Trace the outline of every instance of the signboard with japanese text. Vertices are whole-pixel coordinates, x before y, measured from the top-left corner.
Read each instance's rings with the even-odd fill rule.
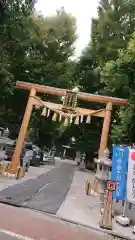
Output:
[[[135,204],[135,149],[130,149],[129,152],[128,167],[127,182],[127,200],[132,203]]]
[[[118,200],[125,200],[126,192],[126,184],[127,174],[128,162],[129,148],[124,146],[118,146],[114,145],[113,147],[112,164],[112,175],[111,179],[116,182],[116,188],[114,192],[113,193],[113,199]]]

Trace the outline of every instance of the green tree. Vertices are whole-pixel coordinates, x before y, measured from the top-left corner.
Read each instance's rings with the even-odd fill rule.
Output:
[[[57,10],[56,16],[44,18],[44,17],[34,12],[34,6],[35,0],[24,0],[26,1],[19,0],[17,1],[13,0],[5,4],[0,16],[1,17],[0,26],[1,29],[0,34],[1,39],[0,44],[1,53],[0,58],[0,88],[1,92],[0,101],[0,121],[1,125],[9,127],[13,132],[17,134],[21,123],[27,101],[28,93],[24,91],[15,88],[15,84],[17,80],[24,81],[65,88],[69,88],[73,85],[72,74],[74,70],[74,63],[70,58],[74,51],[74,43],[76,39],[76,29],[75,18],[66,13],[64,9]],[[50,134],[49,142],[52,142],[52,134],[55,129],[58,137],[58,132],[56,124],[52,124],[51,121],[41,125],[42,119],[37,120],[38,112],[34,111],[32,112],[33,118],[30,125],[34,129],[35,126],[37,133],[44,133],[42,138],[41,134],[37,134],[35,141],[41,143],[41,139],[48,138],[48,134]],[[48,96],[42,96],[45,100]]]
[[[119,97],[128,98],[130,94],[129,87],[127,72],[127,66],[122,60],[122,55],[127,46],[130,39],[134,30],[135,24],[135,1],[131,0],[130,1],[118,0],[101,0],[99,4],[98,10],[98,14],[97,18],[92,18],[91,35],[91,39],[86,49],[82,54],[76,68],[76,78],[81,89],[86,92],[107,95],[115,96]],[[93,134],[91,129],[96,129],[95,132],[100,134],[102,125],[97,117],[91,124],[90,130],[85,132],[84,127],[86,126],[81,126],[83,134],[79,134],[78,138],[79,137],[81,145],[85,142],[84,146],[88,149],[85,139],[89,142],[89,147],[93,145],[90,142]],[[120,123],[119,119],[123,114],[116,108],[114,108],[112,120]],[[83,107],[94,108],[102,107],[104,106],[96,104],[90,103],[84,103]],[[118,133],[116,128],[113,127],[112,136],[114,142],[114,129],[116,133]],[[121,68],[117,71],[118,66],[122,61]],[[99,146],[98,140],[93,146]],[[99,121],[100,122],[100,126],[98,126]],[[117,135],[116,139],[118,139],[118,134]],[[119,56],[121,55],[121,61]],[[117,77],[117,81],[115,80]]]
[[[80,90],[85,92],[94,94],[99,92],[102,86],[99,76],[95,76],[95,72],[94,71],[97,65],[96,60],[92,55],[91,52],[90,46],[88,46],[83,52],[79,60],[76,64],[74,75],[73,75],[75,80],[80,88]],[[94,152],[98,151],[99,146],[101,129],[102,123],[101,119],[94,117],[92,117],[91,122],[90,124],[86,124],[85,122],[79,125],[80,126],[73,125],[71,129],[70,127],[67,136],[69,133],[69,140],[73,135],[76,139],[76,147],[77,149],[82,151],[83,152],[87,152],[88,156],[90,154],[92,159],[93,153]],[[103,107],[102,104],[95,103],[91,102],[78,102],[78,105],[85,108],[92,109],[98,109]]]
[[[8,120],[12,117],[13,113],[11,105],[11,99],[13,94],[15,83],[15,76],[14,69],[17,69],[17,65],[16,63],[20,64],[20,58],[23,62],[26,48],[28,44],[29,35],[30,21],[29,16],[33,10],[34,0],[20,1],[21,0],[16,1],[12,0],[13,1],[5,1],[1,2],[3,7],[3,10],[1,15],[0,24],[0,52],[1,50],[0,59],[0,88],[1,92],[0,99],[0,120],[1,124],[7,124]]]
[[[27,81],[45,85],[54,86],[52,87],[72,88],[73,83],[72,76],[74,69],[74,62],[69,58],[73,55],[74,47],[74,43],[76,39],[76,30],[75,19],[71,15],[66,13],[64,9],[61,9],[57,12],[56,16],[44,18],[43,16],[36,15],[32,16],[35,26],[36,33],[34,36],[35,42],[29,50],[25,60],[24,67],[25,71],[23,71],[24,75],[23,74],[22,79],[26,79],[28,74],[28,79]],[[59,123],[53,123],[50,119],[44,122],[37,112],[33,113],[33,119],[31,124],[33,128],[36,132],[35,137],[35,142],[39,144],[40,146],[45,144],[50,146],[56,142],[58,138],[61,134],[61,129]],[[57,101],[59,100],[54,97],[50,97],[41,95],[42,99]],[[39,115],[37,119],[37,114]]]
[[[115,60],[118,56],[118,50],[121,49],[125,49],[129,40],[130,39],[134,29],[135,25],[135,1],[133,0],[126,1],[124,0],[111,0],[113,1],[105,0],[101,0],[100,3],[98,10],[98,17],[93,19],[92,21],[91,36],[91,45],[94,56],[96,56],[98,63],[101,66],[106,62],[109,60]]]
[[[117,142],[129,144],[135,142],[135,138],[134,134],[135,128],[135,93],[134,95],[135,89],[135,82],[134,78],[135,74],[135,34],[133,34],[133,36],[129,42],[127,49],[119,52],[119,56],[117,60],[106,63],[106,64],[102,72],[102,78],[106,85],[108,90],[112,89],[114,95],[118,97],[121,97],[129,99],[129,104],[128,108],[122,108],[119,110],[117,110],[116,114],[114,117],[114,122],[112,128],[112,138],[113,142]]]

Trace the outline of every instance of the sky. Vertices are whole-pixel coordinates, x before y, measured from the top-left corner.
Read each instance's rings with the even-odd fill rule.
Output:
[[[76,17],[77,25],[77,34],[78,38],[76,42],[76,48],[75,55],[76,57],[80,56],[81,52],[85,47],[88,43],[90,38],[90,32],[91,18],[96,16],[97,14],[97,8],[99,0],[53,0],[38,0],[36,6],[36,10],[40,12],[45,16],[50,16],[55,14],[57,9],[61,7],[64,7],[65,10],[70,13],[74,16]]]

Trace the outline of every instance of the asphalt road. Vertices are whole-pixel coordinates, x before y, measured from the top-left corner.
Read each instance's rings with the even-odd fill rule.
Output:
[[[0,215],[1,219],[0,224],[0,240],[53,240],[51,239],[60,240],[95,240],[109,240],[108,236],[106,236],[102,235],[99,231],[96,232],[89,229],[86,229],[81,226],[75,224],[68,223],[57,218],[43,214],[41,215],[35,211],[30,211],[26,209],[22,208],[18,208],[11,206],[6,205],[4,204],[0,204]]]
[[[35,179],[30,179],[20,184],[15,185],[7,188],[0,191],[0,202],[16,206],[25,206],[25,207],[44,212],[47,212],[52,214],[56,214],[61,204],[63,203],[71,185],[75,169],[75,166],[72,165],[68,163],[62,163],[64,164],[60,164],[60,166],[53,169],[46,174],[44,174]]]
[[[64,201],[67,194],[71,185],[74,173],[75,166],[74,166],[70,164],[64,163],[65,164],[61,164],[59,168],[55,169],[51,171],[52,175],[50,182],[44,185],[43,188],[24,205],[25,206],[32,209],[38,210],[43,212],[47,212],[52,214],[56,214],[60,206],[63,202]]]

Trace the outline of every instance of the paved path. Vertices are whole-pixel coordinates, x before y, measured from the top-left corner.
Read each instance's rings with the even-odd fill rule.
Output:
[[[57,216],[66,219],[83,224],[94,226],[99,226],[100,216],[99,203],[99,199],[98,197],[90,196],[86,195],[85,190],[85,184],[87,180],[91,180],[94,179],[94,175],[92,172],[88,172],[76,171],[74,175],[73,181],[67,196],[65,200],[62,204],[57,212]]]
[[[101,230],[99,226],[100,219],[100,211],[99,207],[100,205],[98,196],[96,197],[89,195],[88,197],[85,193],[85,186],[86,180],[90,180],[94,179],[94,174],[91,172],[86,172],[76,171],[69,191],[65,200],[60,207],[56,215],[61,218],[64,219],[81,224],[85,225],[98,230]],[[119,236],[123,236],[123,238],[128,239],[133,239],[135,240],[135,235],[132,234],[132,226],[130,227],[123,227],[115,222],[114,220],[113,223],[113,229],[112,233],[116,234]]]
[[[18,208],[2,204],[0,204],[0,239],[5,240],[60,240],[95,240],[106,240],[108,239],[99,233],[96,233],[85,229],[78,226],[72,225],[59,220],[58,219],[49,217],[49,221],[46,216],[47,215],[42,215],[39,213],[33,212],[26,209]]]
[[[76,167],[72,165],[67,163],[62,163],[64,164],[61,164],[57,167],[53,169],[46,174],[42,174],[42,175],[35,179],[30,179],[19,184],[14,185],[9,187],[5,189],[0,192],[0,202],[5,203],[16,206],[23,206],[37,210],[48,212],[52,214],[56,214],[57,211],[64,200],[68,192],[71,185],[74,173],[75,168]]]
[[[62,164],[61,164],[59,168],[56,168],[52,170],[52,171],[48,173],[48,176],[50,180],[50,182],[49,182],[43,186],[43,188],[29,201],[24,204],[26,207],[41,211],[47,212],[52,214],[56,214],[60,206],[65,199],[66,196],[70,188],[72,181],[74,173],[75,167],[70,164],[64,163]]]
[[[34,179],[41,175],[46,173],[53,169],[54,168],[56,167],[54,166],[48,166],[34,167],[30,166],[29,170],[26,174],[24,178],[18,179],[19,180],[6,178],[0,176],[0,190],[2,190],[10,186],[12,186],[19,183],[23,183],[25,181],[30,179]],[[56,164],[56,166],[61,164],[58,164],[60,163]]]
[[[64,161],[64,165],[62,161],[58,161],[55,167],[48,169],[41,168],[39,173],[37,174],[38,169],[34,168],[36,173],[33,176],[33,171],[31,171],[31,177],[26,179],[30,180],[26,182],[24,180],[18,181],[24,185],[22,190],[19,184],[19,192],[11,192],[14,188],[10,188],[11,190],[7,200],[8,202],[15,201],[21,201],[21,205],[26,206],[25,211],[30,211],[34,213],[36,212],[27,209],[30,208],[43,211],[52,213],[61,218],[67,219],[67,220],[80,223],[89,226],[93,228],[97,228],[98,232],[100,230],[99,225],[100,216],[99,215],[99,199],[92,196],[86,196],[84,189],[86,180],[93,178],[93,174],[89,172],[85,172],[75,171],[74,173],[75,168],[74,164],[68,161]],[[64,225],[64,233],[63,230],[63,223],[62,226],[56,223],[55,224],[45,219],[39,219],[32,216],[26,216],[23,214],[24,208],[14,209],[14,211],[11,211],[12,208],[6,205],[1,209],[1,203],[0,206],[0,211],[1,215],[0,222],[0,227],[8,232],[1,232],[0,228],[0,240],[3,233],[4,234],[2,239],[6,240],[10,240],[21,239],[30,240],[28,238],[36,240],[57,239],[61,240],[61,235],[64,240],[71,238],[78,239],[82,239],[97,240],[102,239],[101,237],[91,233],[91,230],[88,235],[78,228],[79,224],[73,232],[69,227]],[[132,233],[132,227],[124,228],[114,222],[113,223],[113,232],[117,234],[123,235],[127,240],[129,236],[131,239],[135,239],[135,237]],[[6,184],[13,185],[14,180],[6,179],[5,178]],[[21,234],[18,236],[12,236],[12,233],[16,233]],[[72,182],[73,173],[75,175]],[[22,236],[27,236],[27,238],[22,238]],[[104,240],[109,238],[103,237]],[[0,182],[0,190],[1,188],[1,180]],[[2,189],[5,183],[3,182]],[[2,192],[9,190],[7,189]],[[41,174],[41,176],[37,176]],[[70,190],[68,190],[70,186]],[[24,215],[22,218],[22,214]]]

